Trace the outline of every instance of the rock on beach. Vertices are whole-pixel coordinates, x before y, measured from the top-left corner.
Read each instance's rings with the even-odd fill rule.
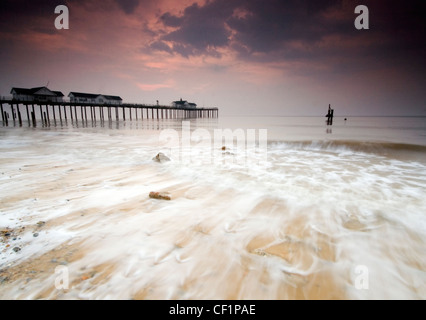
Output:
[[[164,200],[170,201],[171,199],[170,195],[169,193],[161,192],[150,192],[149,197],[153,199]]]
[[[167,156],[162,153],[158,153],[152,160],[160,163],[171,161],[171,159],[167,157]]]

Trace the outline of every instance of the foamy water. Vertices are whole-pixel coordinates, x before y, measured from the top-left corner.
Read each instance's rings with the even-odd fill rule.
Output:
[[[273,119],[254,124],[250,118],[243,124],[227,118],[222,123],[191,122],[192,129],[224,127],[268,129],[267,159],[261,147],[242,151],[234,145],[220,151],[212,144],[193,141],[190,147],[171,150],[169,141],[160,141],[161,125],[168,124],[165,128],[180,129],[180,123],[151,121],[118,128],[6,128],[0,129],[0,229],[11,233],[0,241],[0,299],[426,299],[426,152],[420,142],[425,128],[421,124],[408,134],[402,127],[366,130],[341,123],[334,124],[332,132],[321,122],[313,126],[311,118],[306,127],[302,118],[292,126]],[[173,200],[163,201],[149,198],[150,191],[168,192]],[[164,152],[172,161],[159,164],[151,159],[159,152]],[[69,281],[68,288],[60,288],[65,275]],[[355,131],[368,137],[364,139],[353,136]]]

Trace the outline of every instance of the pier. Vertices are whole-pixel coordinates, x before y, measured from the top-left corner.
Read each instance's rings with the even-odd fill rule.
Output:
[[[3,126],[22,126],[25,120],[29,126],[37,127],[37,121],[41,121],[43,126],[60,125],[69,120],[73,121],[94,122],[119,121],[151,119],[182,119],[205,118],[218,118],[219,114],[218,108],[185,108],[160,105],[134,104],[124,103],[118,104],[78,103],[73,102],[29,101],[23,101],[12,99],[0,99],[0,109]]]

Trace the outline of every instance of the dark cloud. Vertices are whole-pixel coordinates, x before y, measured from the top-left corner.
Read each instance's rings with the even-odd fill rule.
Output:
[[[230,40],[231,32],[225,23],[225,19],[229,17],[232,13],[236,2],[230,1],[219,0],[215,1],[208,1],[203,7],[195,3],[184,10],[181,16],[173,15],[167,12],[161,16],[161,20],[165,26],[178,28],[163,36],[162,40],[172,42],[174,51],[184,56],[203,54],[218,55],[216,49],[220,47],[224,47],[228,45]]]
[[[211,48],[230,47],[237,51],[241,57],[248,59],[258,57],[258,52],[268,59],[277,57],[290,59],[300,57],[312,58],[315,53],[321,55],[322,51],[332,55],[331,48],[320,47],[321,42],[328,37],[333,36],[341,39],[370,44],[369,53],[392,49],[394,55],[402,55],[411,49],[413,53],[424,49],[425,20],[424,16],[426,1],[420,0],[403,1],[367,0],[363,1],[353,0],[286,0],[237,0],[231,1],[217,0],[208,2],[202,6],[194,4],[186,8],[181,15],[173,15],[167,12],[161,16],[161,22],[167,27],[173,27],[174,31],[162,36],[161,40],[172,42],[174,51],[185,56],[197,54],[216,53]],[[358,4],[367,5],[370,10],[370,29],[363,31],[356,30],[354,26],[355,15],[354,10]],[[350,54],[351,46],[346,47],[335,42],[336,54]],[[290,45],[295,42],[302,44],[296,49]],[[367,39],[379,39],[376,44]]]
[[[371,0],[237,0],[210,0],[203,6],[194,4],[186,8],[179,16],[166,12],[160,19],[164,26],[173,30],[160,36],[160,41],[167,41],[168,45],[156,46],[156,49],[185,57],[204,55],[220,57],[218,48],[225,48],[236,53],[240,61],[263,63],[293,62],[292,72],[304,76],[323,77],[325,73],[330,77],[338,77],[349,74],[370,73],[383,73],[383,81],[387,81],[384,70],[395,70],[394,74],[409,74],[420,81],[426,78],[426,65],[423,60],[426,55],[426,43],[424,39],[426,20],[424,16],[426,9],[426,1],[422,0],[403,1]],[[370,30],[357,30],[354,25],[356,17],[355,8],[360,4],[368,6]]]
[[[259,52],[270,52],[280,49],[286,42],[294,40],[301,40],[314,41],[320,39],[322,35],[322,27],[316,23],[318,13],[324,8],[317,4],[318,10],[308,9],[308,3],[305,1],[248,1],[241,7],[251,14],[241,17],[231,17],[227,20],[227,24],[236,32],[235,40],[254,53]]]
[[[165,26],[172,27],[181,27],[182,24],[184,20],[184,17],[180,17],[176,16],[173,15],[168,12],[166,12],[166,13],[162,15],[160,19]]]
[[[0,7],[0,31],[12,33],[26,28],[35,28],[41,30],[45,28],[42,25],[44,21],[50,19],[52,27],[55,15],[54,10],[59,4],[57,0],[35,0],[31,1],[19,0],[2,0]]]
[[[139,4],[139,0],[115,0],[115,1],[119,6],[126,14],[130,14],[134,13],[135,9],[137,8]]]
[[[192,48],[192,52],[202,54],[206,52],[206,48],[231,46],[241,49],[241,53],[271,52],[282,48],[285,43],[296,39],[310,41],[318,40],[322,37],[324,30],[318,22],[319,14],[340,1],[334,0],[309,1],[291,0],[287,1],[273,0],[237,0],[231,1],[217,0],[208,2],[203,6],[194,4],[186,8],[181,16],[173,15],[167,12],[161,16],[161,20],[164,26],[178,28],[161,38],[164,40],[173,42],[175,47]]]
[[[149,45],[149,47],[151,50],[158,51],[162,51],[167,52],[171,54],[174,52],[172,50],[165,42],[161,41],[155,41]]]
[[[52,33],[53,23],[55,16],[54,10],[59,5],[65,5],[69,7],[70,11],[70,20],[75,19],[72,15],[72,8],[77,6],[84,8],[88,12],[101,11],[103,12],[108,11],[117,10],[117,5],[125,14],[132,14],[140,4],[152,6],[153,1],[149,0],[60,0],[1,0],[0,7],[0,31],[7,33],[19,32],[29,28],[33,30],[44,30],[48,33]]]

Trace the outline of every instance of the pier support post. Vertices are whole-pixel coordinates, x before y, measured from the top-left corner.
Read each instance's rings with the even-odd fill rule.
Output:
[[[25,105],[26,107],[27,118],[29,126],[31,125],[29,113],[28,104]]]
[[[49,108],[47,104],[46,105],[47,119],[48,126],[50,126],[50,121]]]
[[[16,118],[15,111],[12,103],[11,106],[12,115],[13,121],[15,125]]]
[[[32,122],[34,127],[36,127],[36,118],[34,110],[31,112]]]
[[[77,106],[74,107],[74,112],[76,123],[78,123],[77,107]],[[81,109],[81,106],[80,107]]]
[[[52,104],[52,109],[54,121],[55,128],[57,124],[56,120],[55,105],[56,104]]]
[[[36,119],[34,107],[34,104],[32,104],[32,110],[31,117],[32,115],[33,126],[36,127]]]
[[[19,107],[19,104],[17,104],[17,114],[19,126],[22,126],[22,119]]]
[[[62,116],[61,105],[58,105],[59,114],[61,126],[62,126]]]
[[[5,122],[5,117],[3,108],[3,104],[1,102],[0,104],[1,112],[2,116],[2,120],[4,124]]]
[[[43,113],[42,106],[40,103],[39,108],[40,106],[40,112],[41,120],[44,126],[44,122]]]

